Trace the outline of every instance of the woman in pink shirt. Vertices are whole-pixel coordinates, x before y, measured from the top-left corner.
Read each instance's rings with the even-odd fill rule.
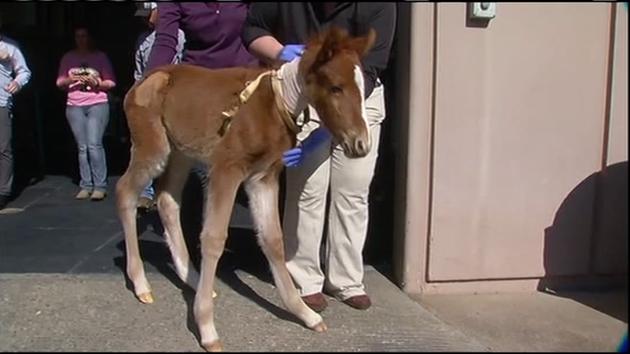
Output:
[[[115,81],[111,63],[106,54],[93,46],[88,30],[84,27],[79,27],[74,30],[76,48],[68,52],[62,57],[56,84],[59,88],[68,92],[67,98],[66,115],[77,144],[80,174],[80,190],[75,198],[84,199],[101,200],[105,198],[107,183],[107,168],[105,151],[102,144],[103,136],[109,120],[109,107],[107,91],[115,87]]]

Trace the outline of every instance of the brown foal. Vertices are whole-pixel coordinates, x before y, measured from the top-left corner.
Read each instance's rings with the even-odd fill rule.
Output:
[[[142,303],[152,303],[153,299],[139,252],[136,224],[136,206],[142,189],[153,179],[159,177],[157,205],[178,276],[197,292],[194,301],[194,316],[200,332],[201,344],[206,350],[213,351],[222,349],[214,324],[212,294],[217,263],[224,249],[231,213],[238,188],[243,182],[250,201],[250,208],[257,230],[259,243],[267,259],[284,305],[308,327],[319,332],[327,330],[322,317],[307,306],[300,297],[285,266],[283,239],[278,208],[279,175],[282,169],[282,153],[295,145],[297,129],[295,118],[309,104],[313,106],[332,135],[343,147],[346,155],[357,158],[365,156],[370,148],[368,126],[362,111],[362,99],[357,77],[361,58],[373,45],[375,35],[373,29],[364,37],[351,37],[344,31],[334,28],[310,40],[301,59],[280,66],[278,70],[239,68],[213,70],[181,64],[157,68],[128,92],[123,102],[132,141],[129,167],[116,185],[117,207],[125,234],[127,274],[133,284],[135,294]],[[180,203],[182,190],[194,160],[208,165],[209,179],[201,240],[201,275],[197,273],[191,264],[180,224]]]

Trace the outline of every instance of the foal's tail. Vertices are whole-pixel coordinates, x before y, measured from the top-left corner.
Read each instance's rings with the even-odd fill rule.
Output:
[[[131,153],[129,166],[125,175],[133,175],[131,189],[139,194],[144,186],[163,172],[170,152],[170,146],[165,127],[162,120],[164,100],[167,91],[170,78],[170,74],[162,71],[155,71],[145,79],[133,86],[124,99],[124,108],[131,137]],[[145,184],[138,187],[138,183]]]
[[[152,123],[149,125],[160,125],[164,100],[170,80],[170,73],[162,71],[154,71],[144,79],[134,84],[127,94],[124,99],[123,105],[132,139],[135,137],[142,141],[141,136],[148,133],[152,128],[145,123]]]
[[[165,128],[162,121],[164,98],[168,87],[170,76],[167,72],[155,71],[144,80],[134,85],[126,96],[123,103],[131,137],[130,161],[127,169],[116,185],[117,209],[124,230],[127,259],[127,273],[134,286],[134,292],[142,302],[152,302],[151,292],[145,276],[142,261],[139,254],[136,221],[138,199],[143,189],[164,171],[170,152],[170,146]]]

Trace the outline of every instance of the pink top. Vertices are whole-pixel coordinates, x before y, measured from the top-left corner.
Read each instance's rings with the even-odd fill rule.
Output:
[[[98,50],[87,54],[80,54],[73,50],[67,53],[62,57],[59,69],[57,81],[68,76],[70,70],[75,69],[86,68],[94,70],[99,73],[102,80],[110,80],[115,82],[112,66],[106,54]],[[88,88],[87,91],[81,84],[72,86],[68,89],[67,102],[67,106],[85,106],[108,102],[108,97],[106,92],[101,90]]]

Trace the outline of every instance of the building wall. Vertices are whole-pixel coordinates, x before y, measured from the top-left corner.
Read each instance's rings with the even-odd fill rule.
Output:
[[[399,72],[409,72],[409,82],[402,81],[397,88],[408,101],[396,114],[407,115],[408,122],[397,130],[406,143],[399,153],[405,154],[406,162],[397,172],[407,180],[397,191],[399,216],[397,223],[395,249],[400,255],[396,273],[402,286],[409,292],[525,289],[537,287],[543,278],[579,278],[627,273],[627,36],[627,14],[623,4],[517,3],[497,3],[497,17],[484,24],[468,21],[466,3],[400,4],[410,8],[408,19],[403,13],[398,34],[409,39],[400,51],[408,50],[409,62],[400,62]]]
[[[609,95],[610,117],[608,124],[607,147],[600,183],[601,189],[601,196],[599,200],[598,220],[596,232],[593,267],[593,271],[600,274],[627,274],[628,266],[628,141],[628,17],[627,5],[619,4],[616,9],[614,25],[611,69],[610,74],[610,80],[611,94]]]

